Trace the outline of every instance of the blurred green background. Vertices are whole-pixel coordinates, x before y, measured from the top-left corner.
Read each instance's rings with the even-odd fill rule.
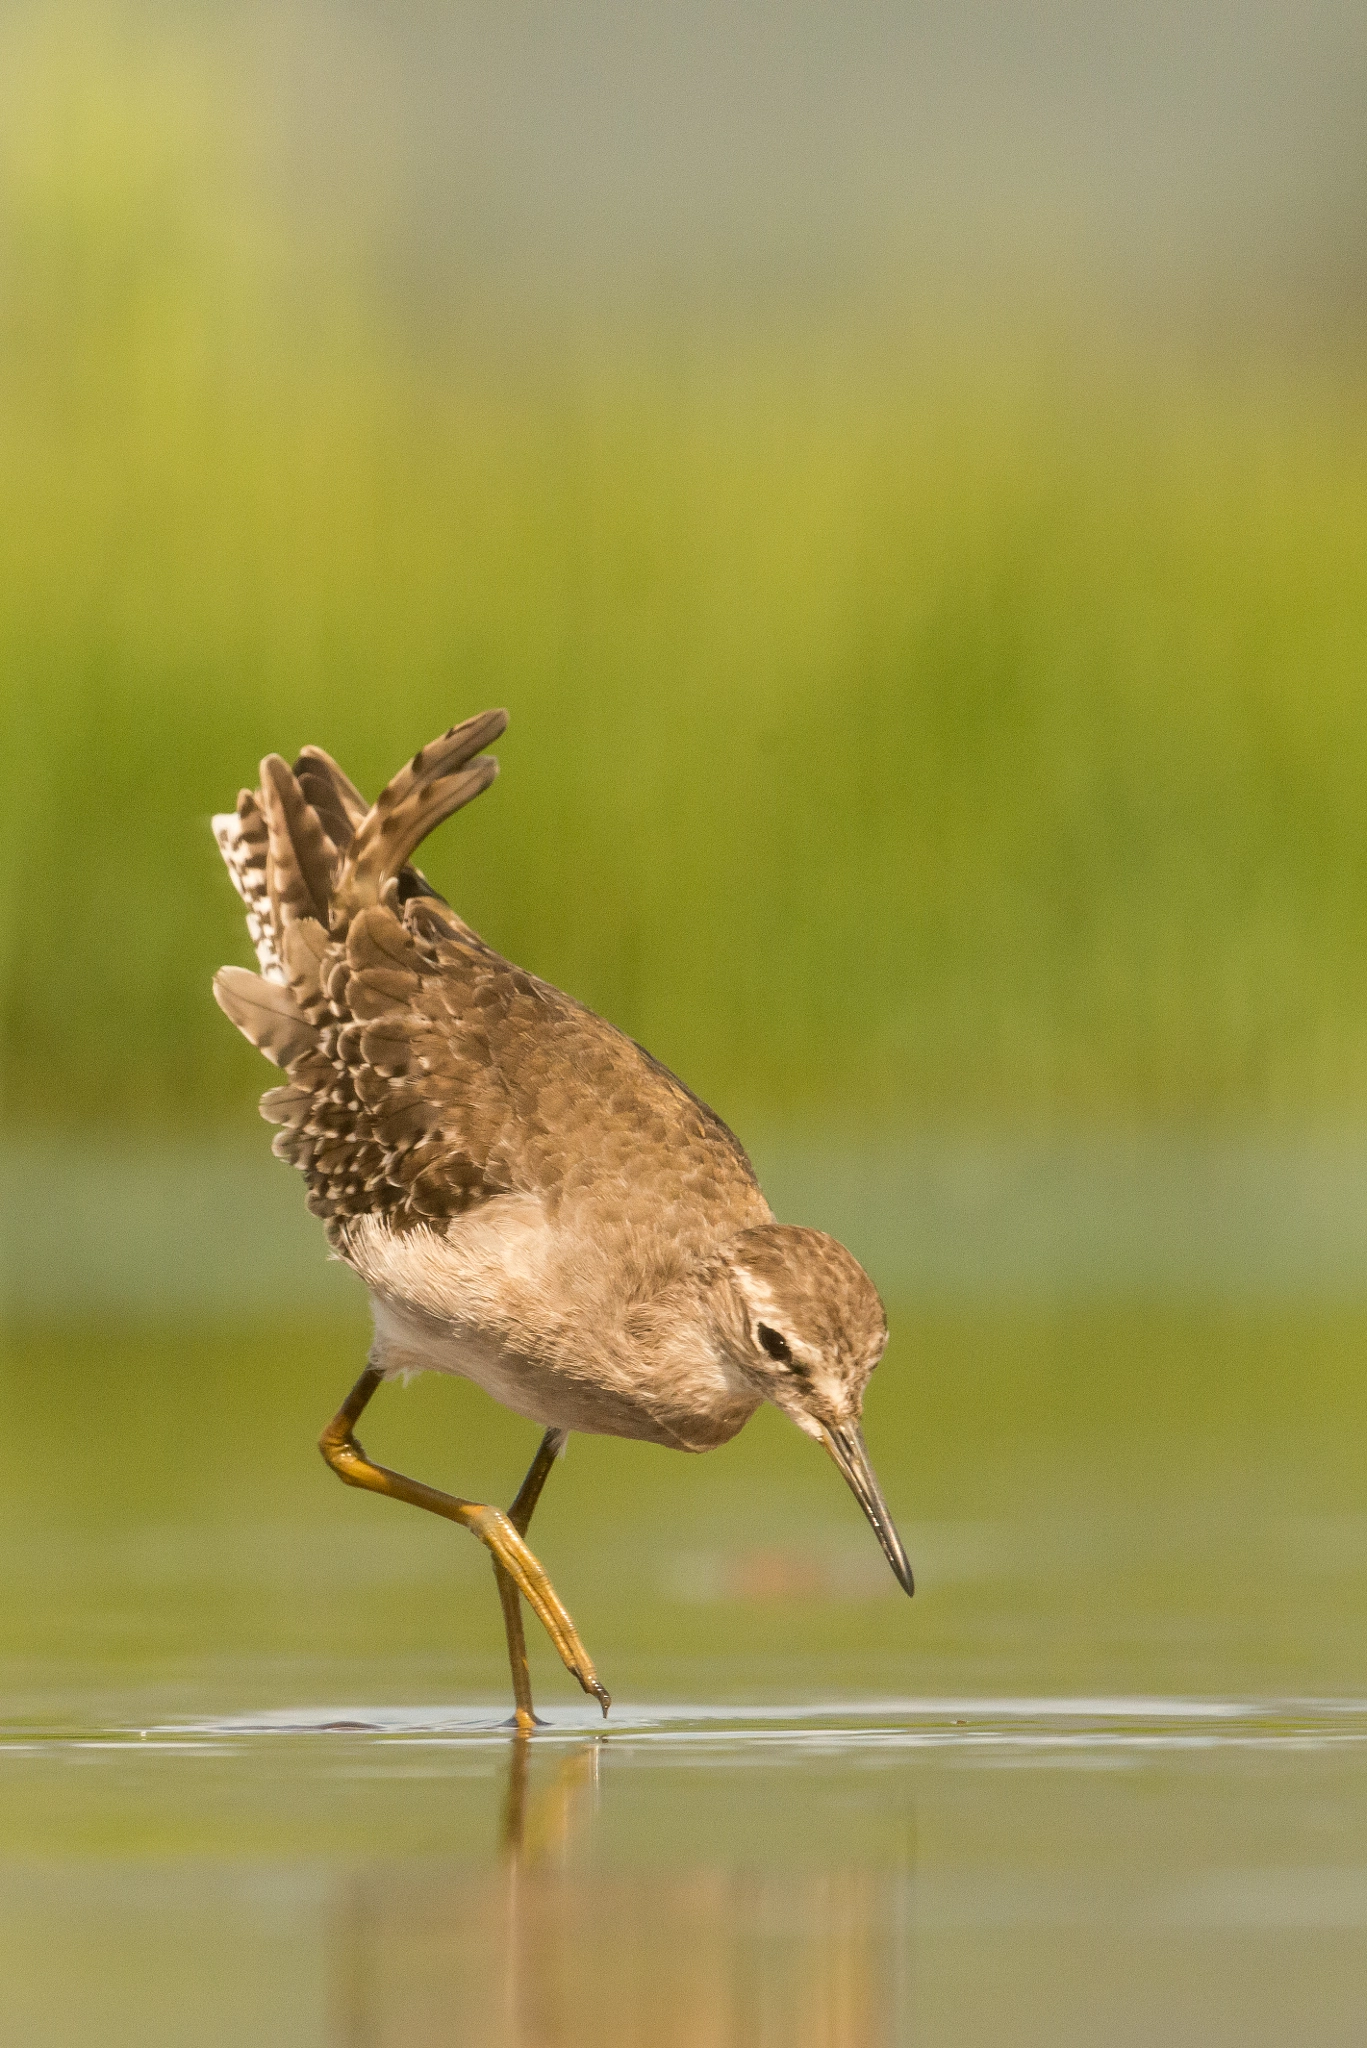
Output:
[[[1334,1448],[1360,1405],[1367,1206],[1367,378],[1363,349],[1361,26],[1347,9],[1246,7],[1233,40],[1179,8],[1159,31],[1109,9],[748,14],[684,10],[23,5],[0,21],[0,907],[8,1394],[26,1475],[9,1500],[18,1558],[93,1519],[105,1565],[159,1517],[170,1466],[194,1479],[174,1515],[228,1517],[246,1584],[260,1471],[285,1520],[430,1547],[327,1485],[308,1440],[360,1361],[365,1319],[251,1113],[269,1074],[212,1005],[209,978],[247,942],[207,828],[266,752],[322,742],[371,793],[420,741],[488,703],[511,708],[499,787],[429,846],[427,868],[489,940],[647,1042],[751,1140],[777,1207],[846,1235],[889,1296],[898,1338],[871,1401],[890,1490],[932,1562],[909,1651],[975,1640],[944,1588],[992,1579],[1043,1465],[1075,1473],[1082,1520],[1050,1555],[1108,1554],[1078,1532],[1144,1470],[1155,1530],[1233,1518],[1232,1572],[1265,1497],[1320,1529],[1334,1597],[1301,1608],[1325,1685],[1352,1676],[1335,1601],[1360,1598],[1367,1492]],[[871,1655],[891,1624],[875,1572],[867,1613],[777,1503],[803,1472],[835,1531],[845,1508],[781,1432],[757,1427],[712,1479],[670,1464],[683,1533],[659,1533],[655,1591],[772,1583],[682,1567],[723,1496],[739,1555],[777,1520]],[[441,1445],[471,1428],[510,1486],[523,1432],[442,1387],[410,1398]],[[1181,1679],[1163,1574],[1116,1668]],[[634,1513],[630,1459],[580,1501],[609,1550]],[[21,1644],[87,1639],[39,1592],[14,1610]],[[1077,1616],[1053,1642],[1064,1668],[1093,1669],[1096,1638]],[[100,1456],[83,1479],[68,1449],[89,1403]],[[1257,1642],[1301,1642],[1291,1566],[1284,1617]],[[656,1639],[629,1601],[616,1648]],[[214,1402],[217,1465],[190,1451]],[[825,1642],[815,1600],[798,1646]]]
[[[1316,250],[1299,218],[1245,250],[1223,216],[1179,262],[1194,203],[1158,216],[1110,291],[1066,217],[1020,234],[1011,263],[921,247],[847,198],[846,240],[816,214],[798,251],[772,193],[731,195],[771,273],[724,244],[707,268],[684,233],[643,259],[622,219],[559,226],[558,260],[545,253],[473,114],[531,140],[535,104],[484,105],[567,35],[539,17],[348,10],[18,8],[0,29],[0,662],[7,797],[1,829],[4,1113],[17,1133],[239,1129],[262,1075],[205,996],[209,975],[244,943],[206,826],[267,752],[319,740],[372,792],[421,740],[489,702],[512,710],[499,791],[429,848],[432,873],[492,941],[639,1035],[741,1126],[955,1127],[1358,1118],[1367,1113],[1367,718],[1367,393],[1344,249]],[[647,80],[652,44],[686,102],[688,67],[660,25],[632,59],[603,16],[601,49]],[[905,211],[918,221],[934,188],[902,148]],[[617,104],[588,53],[564,90]],[[424,66],[449,74],[448,130],[431,107]],[[762,83],[745,71],[756,150],[765,147]],[[856,9],[846,43],[892,35]],[[892,169],[866,174],[891,213]]]

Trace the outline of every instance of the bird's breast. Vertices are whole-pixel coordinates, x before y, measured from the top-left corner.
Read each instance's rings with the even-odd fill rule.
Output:
[[[640,1440],[698,1452],[728,1441],[752,1414],[760,1399],[713,1355],[701,1332],[674,1324],[668,1346],[634,1343],[623,1333],[607,1287],[595,1278],[592,1258],[569,1258],[534,1198],[511,1197],[462,1222],[445,1236],[425,1229],[397,1233],[377,1219],[366,1217],[347,1243],[347,1258],[368,1285],[375,1328],[374,1362],[389,1376],[436,1370],[469,1378],[507,1408],[543,1426]]]
[[[503,1406],[542,1426],[651,1442],[665,1447],[699,1452],[717,1447],[735,1435],[759,1403],[755,1397],[721,1388],[705,1392],[696,1382],[685,1391],[621,1373],[604,1373],[592,1358],[581,1369],[575,1362],[549,1359],[506,1335],[457,1321],[438,1328],[387,1297],[371,1292],[375,1334],[374,1361],[387,1376],[402,1377],[421,1371],[445,1372],[470,1379]]]

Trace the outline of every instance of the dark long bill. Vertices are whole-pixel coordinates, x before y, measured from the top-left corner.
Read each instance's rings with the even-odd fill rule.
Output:
[[[896,1577],[909,1596],[915,1591],[911,1565],[882,1495],[860,1429],[852,1426],[838,1429],[826,1428],[823,1433],[826,1446],[873,1528]]]

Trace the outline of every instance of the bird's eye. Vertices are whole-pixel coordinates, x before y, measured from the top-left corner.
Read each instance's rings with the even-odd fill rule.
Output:
[[[792,1361],[791,1350],[787,1342],[781,1334],[764,1324],[758,1324],[756,1333],[761,1346],[772,1359],[790,1365]]]

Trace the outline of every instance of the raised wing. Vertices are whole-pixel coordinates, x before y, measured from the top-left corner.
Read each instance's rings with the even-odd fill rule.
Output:
[[[401,1230],[421,1223],[436,1228],[503,1193],[535,1193],[552,1212],[567,1200],[591,1203],[603,1231],[625,1229],[646,1200],[676,1248],[767,1215],[744,1151],[725,1125],[649,1055],[609,1024],[497,955],[433,893],[408,858],[426,832],[489,785],[497,764],[478,750],[504,729],[504,713],[489,713],[453,729],[413,758],[369,809],[328,756],[308,748],[292,769],[277,755],[263,761],[261,782],[216,829],[243,900],[263,973],[225,967],[215,980],[215,995],[231,1019],[289,1078],[262,1098],[262,1114],[279,1126],[273,1149],[305,1173],[310,1209],[324,1220],[333,1245],[345,1254],[349,1222],[375,1214]]]

